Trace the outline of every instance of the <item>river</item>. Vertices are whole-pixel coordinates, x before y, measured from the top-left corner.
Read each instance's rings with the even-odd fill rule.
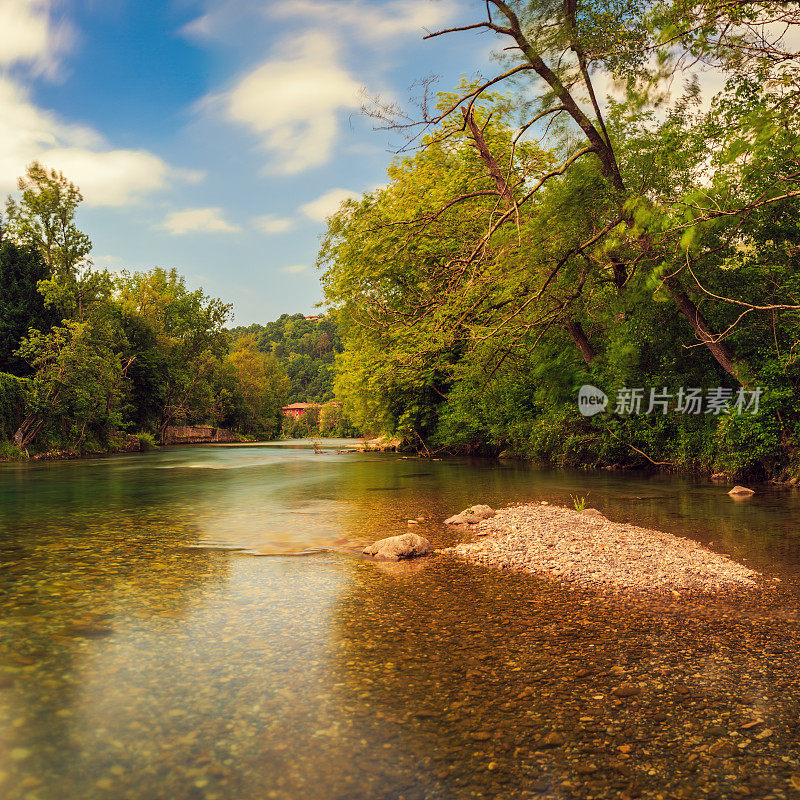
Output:
[[[671,476],[543,470],[512,462],[408,459],[394,454],[335,454],[344,443],[328,441],[320,456],[305,442],[179,448],[93,460],[0,465],[0,796],[9,800],[161,800],[443,800],[552,797],[597,798],[800,797],[800,683],[798,619],[800,608],[800,490],[761,487],[748,501],[733,501],[722,486]],[[574,495],[609,516],[697,539],[765,574],[767,589],[760,597],[649,601],[592,595],[535,577],[491,571],[438,557],[422,562],[378,565],[357,555],[364,543],[409,530],[407,519],[427,518],[414,529],[440,548],[458,539],[439,522],[475,502],[501,506],[526,499],[572,505]],[[618,698],[614,692],[622,683],[642,687],[640,696]]]

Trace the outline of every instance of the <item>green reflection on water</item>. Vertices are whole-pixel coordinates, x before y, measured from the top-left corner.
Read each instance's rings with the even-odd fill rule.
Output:
[[[583,797],[654,796],[687,797],[790,792],[797,759],[797,495],[765,491],[745,504],[734,504],[720,487],[661,477],[546,472],[491,462],[424,462],[377,454],[315,456],[307,447],[195,447],[98,461],[0,466],[0,796],[30,800],[94,798],[350,798]],[[365,541],[407,530],[407,519],[426,516],[418,529],[440,547],[454,539],[437,521],[473,502],[505,503],[541,498],[568,504],[570,494],[585,493],[608,516],[693,535],[784,580],[764,598],[657,606],[599,599],[537,579],[477,569],[442,558],[410,564],[376,565],[355,556]],[[624,683],[642,685],[642,695],[618,700],[611,691]],[[248,548],[262,558],[217,546]],[[564,744],[545,746],[554,732]],[[293,557],[315,547],[323,554]]]

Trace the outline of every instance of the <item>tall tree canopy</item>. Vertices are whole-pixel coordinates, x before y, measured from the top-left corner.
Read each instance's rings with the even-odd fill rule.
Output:
[[[651,461],[709,463],[727,457],[750,420],[664,419],[652,435],[644,420],[606,418],[587,424],[564,405],[583,381],[615,387],[639,384],[747,387],[770,383],[774,414],[752,435],[762,438],[752,464],[773,448],[775,462],[790,460],[796,446],[798,371],[797,201],[800,196],[800,118],[796,91],[797,55],[782,49],[781,26],[760,26],[763,21],[797,25],[797,12],[779,3],[665,2],[477,2],[475,22],[428,37],[482,29],[496,35],[503,65],[497,75],[440,96],[436,108],[423,107],[419,120],[400,119],[391,107],[373,110],[407,133],[411,150],[390,169],[388,186],[344,207],[332,220],[320,255],[328,301],[343,312],[348,333],[337,385],[360,415],[412,436],[462,446],[527,447],[554,421],[562,442],[596,443],[593,458],[660,451]],[[709,64],[729,77],[709,108],[695,80],[670,98],[665,82],[681,83],[690,64]]]

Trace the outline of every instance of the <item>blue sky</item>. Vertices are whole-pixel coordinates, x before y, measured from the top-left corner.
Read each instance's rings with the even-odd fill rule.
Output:
[[[94,264],[114,270],[174,266],[195,286],[234,304],[236,323],[265,322],[285,312],[310,312],[321,295],[314,261],[325,218],[346,195],[362,193],[382,183],[396,137],[373,129],[374,123],[359,114],[362,90],[407,104],[413,81],[432,74],[441,75],[441,89],[451,89],[462,76],[488,71],[491,40],[487,35],[459,34],[423,43],[424,29],[456,24],[481,11],[478,0],[168,0],[0,0],[0,193],[9,194],[27,163],[35,158],[62,171],[82,188],[85,198],[78,222],[94,241]]]

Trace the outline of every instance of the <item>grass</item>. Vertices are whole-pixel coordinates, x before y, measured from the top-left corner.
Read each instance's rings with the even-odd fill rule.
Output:
[[[587,500],[588,495],[579,496],[575,495],[570,495],[572,499],[574,508],[577,511],[582,511],[586,508]]]

